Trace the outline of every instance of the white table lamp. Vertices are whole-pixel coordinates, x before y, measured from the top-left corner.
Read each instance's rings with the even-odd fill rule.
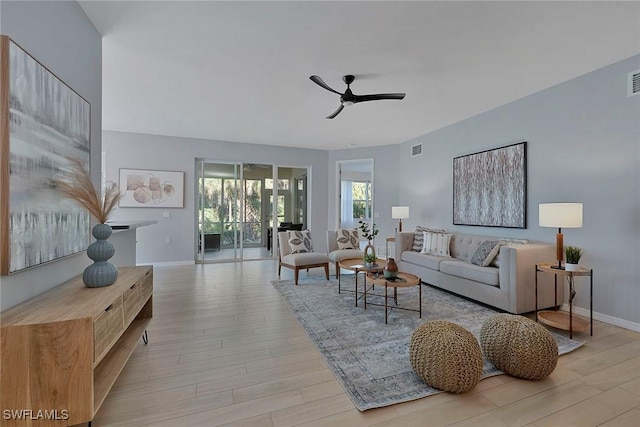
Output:
[[[553,268],[562,269],[563,251],[563,239],[562,228],[581,228],[583,220],[583,203],[541,203],[539,206],[539,225],[543,227],[551,227],[558,228],[558,232],[556,236],[556,257],[559,264]]]
[[[409,207],[407,206],[394,206],[396,207],[392,207],[392,219],[399,219],[399,226],[398,231],[402,233],[402,219],[408,219],[409,217]]]

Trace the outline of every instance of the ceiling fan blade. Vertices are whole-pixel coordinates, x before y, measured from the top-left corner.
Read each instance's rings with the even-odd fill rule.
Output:
[[[342,95],[342,93],[336,91],[327,85],[319,76],[313,75],[309,77],[313,82],[322,87],[330,91],[339,95]]]
[[[379,94],[363,95],[359,95],[355,96],[355,99],[354,103],[369,101],[380,100],[400,100],[404,99],[405,95],[404,93],[389,93],[387,94]]]
[[[325,118],[327,119],[332,119],[336,117],[344,108],[344,105],[341,104],[335,112],[330,115]]]

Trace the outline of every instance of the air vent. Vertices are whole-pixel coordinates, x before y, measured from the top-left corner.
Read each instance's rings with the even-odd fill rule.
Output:
[[[411,156],[413,157],[417,156],[422,155],[422,144],[416,144],[411,147]]]
[[[635,71],[628,74],[628,95],[629,97],[637,95],[640,95],[640,70]]]

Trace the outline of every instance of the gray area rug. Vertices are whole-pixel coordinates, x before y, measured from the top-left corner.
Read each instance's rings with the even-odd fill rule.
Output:
[[[342,275],[342,293],[338,294],[337,280],[333,279],[329,281],[323,278],[301,278],[297,287],[292,280],[271,281],[274,287],[288,303],[291,309],[327,362],[358,409],[362,411],[417,399],[442,392],[424,383],[414,372],[409,361],[409,347],[411,335],[415,327],[428,320],[445,319],[459,324],[479,337],[483,321],[499,312],[430,286],[422,286],[422,320],[416,312],[394,310],[390,313],[388,326],[384,322],[384,307],[369,305],[365,311],[361,300],[355,308],[353,292],[344,292],[344,288],[353,289],[354,275]],[[398,290],[399,305],[417,309],[418,293],[417,287]],[[570,352],[584,344],[554,333],[561,355]],[[485,359],[482,378],[503,374]],[[384,303],[383,297],[368,297],[366,301]],[[376,287],[376,293],[385,293],[380,290]]]

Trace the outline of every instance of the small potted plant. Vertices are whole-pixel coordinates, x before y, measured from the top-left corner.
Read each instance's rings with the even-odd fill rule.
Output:
[[[574,246],[565,246],[565,271],[578,271],[579,267],[578,264],[580,259],[584,253],[582,249],[578,247]]]
[[[365,253],[364,258],[365,267],[369,268],[376,265],[375,264],[377,258],[375,253],[373,252],[368,252],[370,253]]]

